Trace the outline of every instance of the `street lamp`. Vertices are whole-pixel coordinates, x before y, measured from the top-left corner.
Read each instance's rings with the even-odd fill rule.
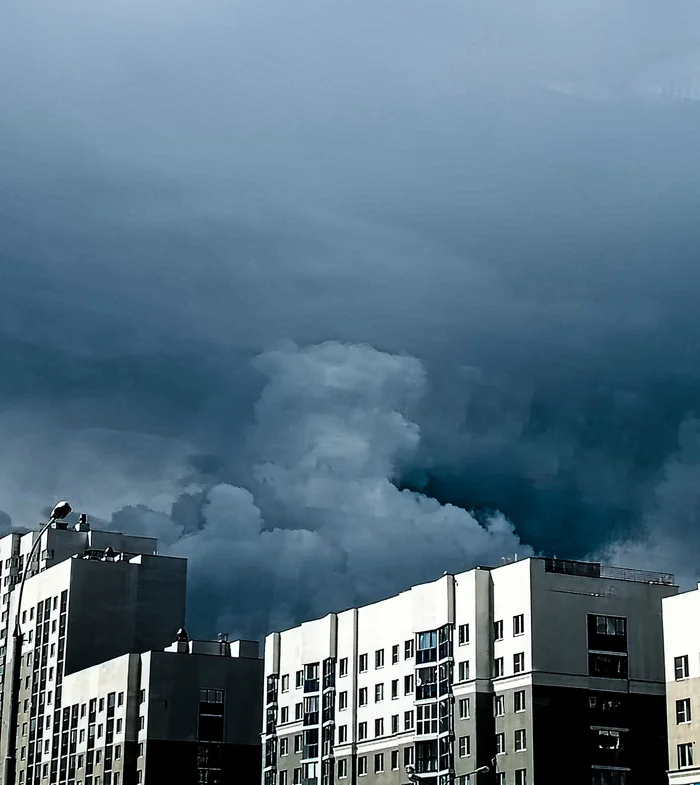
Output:
[[[425,782],[425,778],[423,776],[416,774],[415,769],[412,765],[406,765],[405,770],[410,782],[418,784]],[[460,774],[459,777],[469,777],[483,773],[487,773],[489,770],[489,766],[485,765],[464,774]],[[456,777],[452,776],[451,785],[456,782]]]
[[[6,753],[3,772],[3,785],[14,785],[15,779],[18,718],[20,680],[23,638],[21,628],[21,609],[24,586],[30,570],[30,566],[35,552],[38,547],[45,532],[57,521],[65,519],[72,509],[68,501],[59,501],[53,509],[48,520],[42,527],[33,543],[22,570],[22,576],[19,584],[12,637],[12,667],[10,687],[8,722],[6,740]]]

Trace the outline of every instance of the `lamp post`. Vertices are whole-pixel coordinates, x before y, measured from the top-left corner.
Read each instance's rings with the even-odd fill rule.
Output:
[[[404,768],[409,779],[410,783],[415,783],[417,784],[425,782],[425,778],[417,774],[413,766],[409,765]],[[489,766],[485,765],[464,774],[460,774],[459,777],[469,777],[483,773],[487,773],[489,770]],[[454,775],[450,783],[453,785],[456,781],[456,777]]]
[[[16,766],[17,735],[20,681],[23,638],[21,627],[21,609],[24,587],[30,568],[33,556],[45,532],[57,521],[65,519],[72,509],[69,503],[65,501],[59,501],[53,509],[49,519],[42,527],[33,543],[24,565],[17,595],[17,599],[12,637],[12,664],[6,742],[6,753],[4,763],[2,785],[14,785]]]

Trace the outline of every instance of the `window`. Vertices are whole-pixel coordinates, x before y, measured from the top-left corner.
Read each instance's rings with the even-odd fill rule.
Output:
[[[368,668],[368,656],[366,653],[360,655],[359,660],[359,673],[366,672]]]
[[[506,749],[505,746],[505,733],[496,733],[496,750],[497,754],[505,754]]]
[[[464,736],[459,738],[458,743],[458,753],[460,758],[468,757],[470,754],[470,736]]]
[[[469,634],[469,624],[460,624],[458,630],[458,645],[462,646],[468,644],[470,639]]]
[[[438,705],[434,703],[416,707],[416,735],[438,734]]]
[[[523,652],[514,654],[513,661],[513,669],[515,674],[522,673],[525,669],[525,656]]]
[[[384,684],[380,683],[375,685],[375,703],[383,701],[384,695]]]
[[[305,696],[303,710],[304,716],[303,718],[305,726],[318,724],[319,715],[319,696],[310,696],[306,698]]]
[[[404,711],[404,730],[408,731],[413,729],[414,723],[414,715],[412,710]]]
[[[399,645],[397,644],[392,646],[392,664],[397,664],[399,661]]]
[[[514,731],[514,748],[515,752],[522,751],[526,749],[526,733],[525,729],[519,729]]]
[[[383,753],[379,753],[374,755],[374,773],[382,773],[384,770],[384,757]]]
[[[691,714],[690,699],[686,698],[676,701],[676,720],[677,724],[687,723],[691,721]]]
[[[303,702],[300,702],[295,704],[295,721],[300,721],[303,717]]]
[[[281,691],[284,693],[288,692],[290,687],[290,681],[289,674],[284,674],[281,679]]]
[[[678,768],[693,767],[693,743],[685,743],[683,744],[677,745],[677,754]]]
[[[495,695],[494,698],[494,716],[496,717],[505,716],[505,695]]]
[[[416,659],[418,664],[424,664],[430,662],[435,662],[438,658],[437,654],[438,638],[437,630],[432,630],[417,634],[418,643],[417,648]]]
[[[375,738],[382,737],[384,734],[384,722],[383,718],[375,719],[375,727],[374,732]]]
[[[626,655],[589,653],[589,675],[604,678],[626,679],[628,674],[628,664]]]
[[[367,722],[365,721],[358,724],[358,739],[361,741],[367,739]]]
[[[339,693],[339,710],[346,710],[348,703],[348,695],[347,691],[343,691]]]
[[[311,663],[304,666],[304,693],[315,692],[319,690],[319,663]]]
[[[494,665],[493,672],[494,678],[502,677],[504,674],[504,661],[503,657],[499,657],[494,660]]]
[[[347,759],[343,759],[338,761],[338,778],[342,779],[347,777],[348,767],[348,763]]]
[[[367,775],[367,758],[368,757],[364,756],[359,757],[357,762],[358,766],[358,775],[363,776]]]
[[[279,776],[278,781],[279,785],[287,785],[288,781],[288,774],[286,770],[282,770],[279,772]]]
[[[289,737],[285,737],[280,739],[279,748],[279,752],[280,756],[287,756],[289,752]]]
[[[391,685],[391,696],[392,700],[398,698],[399,682],[398,678],[394,680],[392,680]]]
[[[294,736],[294,753],[299,755],[302,751],[303,745],[303,738],[301,734],[299,734]]]
[[[515,785],[527,785],[526,769],[519,769],[515,771]]]
[[[413,683],[414,679],[413,675],[408,675],[404,677],[404,694],[407,695],[413,693],[414,689],[414,685]]]
[[[289,707],[286,706],[281,708],[281,712],[280,721],[281,724],[287,723],[289,720]]]
[[[304,675],[303,670],[297,670],[295,673],[295,689],[302,689],[304,680]]]
[[[596,628],[595,632],[599,635],[614,636],[624,636],[626,633],[626,618],[597,615],[598,616],[594,616]]]
[[[411,640],[406,640],[404,646],[404,659],[411,659],[414,655],[414,642],[411,638]]]
[[[514,712],[520,712],[525,711],[526,705],[525,690],[521,690],[514,693]]]
[[[348,733],[348,725],[341,725],[338,729],[338,744],[347,743]]]
[[[470,698],[461,698],[458,703],[459,719],[469,719],[470,715]]]
[[[689,677],[689,659],[687,654],[679,657],[674,657],[674,664],[675,680],[681,680]]]
[[[503,620],[498,620],[493,623],[494,636],[494,640],[498,641],[503,639],[504,636],[503,631]]]
[[[394,772],[399,769],[399,754],[398,750],[393,750],[391,753],[391,768]]]
[[[122,732],[122,722],[123,724],[122,718],[117,718],[116,723],[116,733],[118,734]]]
[[[605,652],[614,652],[623,653],[627,652],[627,624],[625,618],[590,614],[588,618],[588,651]]]
[[[293,785],[301,785],[302,777],[302,769],[299,767],[293,770]]]
[[[516,636],[524,634],[525,630],[524,619],[524,614],[520,614],[513,617],[513,635]]]
[[[380,649],[375,651],[375,669],[384,667],[384,649]]]
[[[621,747],[620,731],[614,730],[606,730],[600,729],[598,732],[598,748],[605,750],[619,750]]]
[[[469,661],[463,661],[459,663],[458,668],[459,681],[468,681],[470,676]]]
[[[99,710],[100,712],[104,711],[105,705],[105,701],[104,697],[99,699]],[[145,701],[145,689],[141,689],[140,692],[140,703],[144,703]]]
[[[364,687],[359,690],[358,700],[359,706],[366,706],[368,702],[368,691],[366,687]]]
[[[121,757],[121,745],[116,745],[114,748],[114,758],[116,759],[120,759]]]
[[[143,730],[145,726],[145,720],[144,716],[140,716],[139,719],[139,730]]]
[[[404,766],[413,765],[414,761],[414,746],[404,747]]]
[[[346,677],[348,673],[348,659],[349,658],[345,657],[340,659],[339,664],[339,677]],[[346,766],[348,761],[345,761]]]
[[[438,669],[434,666],[419,668],[416,674],[416,700],[422,700],[437,697],[437,681]]]
[[[398,714],[392,715],[391,720],[391,731],[393,735],[399,732],[399,716]]]

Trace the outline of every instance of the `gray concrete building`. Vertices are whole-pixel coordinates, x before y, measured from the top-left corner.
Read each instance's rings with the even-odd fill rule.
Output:
[[[659,785],[666,782],[667,762],[661,608],[662,599],[677,593],[672,576],[555,559],[533,558],[489,568],[483,567],[414,587],[394,597],[363,607],[346,610],[267,637],[265,648],[265,711],[262,785],[404,785],[411,775],[427,785],[561,785]]]
[[[700,630],[695,624],[700,615],[700,585],[698,589],[665,599],[663,603],[663,619],[669,758],[668,785],[698,785],[700,781]]]
[[[39,737],[32,766],[22,753],[17,782],[66,782],[87,785],[114,785],[192,783],[196,785],[220,785],[258,781],[260,768],[259,726],[261,715],[260,691],[263,667],[256,641],[189,641],[184,630],[167,650],[126,654],[64,677],[58,754],[52,754],[56,742],[50,731]],[[29,741],[30,728],[20,741]]]
[[[16,761],[13,785],[129,785],[137,783],[190,782],[205,785],[237,784],[240,770],[248,770],[249,782],[260,779],[260,696],[263,666],[255,644],[222,640],[213,643],[188,640],[184,629],[186,598],[186,560],[157,555],[157,540],[92,530],[84,518],[73,528],[60,524],[47,530],[31,564],[26,560],[37,533],[12,534],[0,540],[1,571],[0,672],[2,723],[0,750],[3,760],[8,753],[11,728],[16,727]],[[12,633],[15,618],[19,618],[23,640],[14,679],[8,638]],[[28,569],[21,608],[17,609],[16,589],[24,569]],[[11,721],[12,693],[17,696],[16,726]]]

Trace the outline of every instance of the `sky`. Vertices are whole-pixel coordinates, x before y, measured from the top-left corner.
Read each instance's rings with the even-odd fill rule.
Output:
[[[59,497],[99,525],[160,537],[161,552],[190,558],[188,624],[195,634],[255,637],[453,572],[537,553],[674,572],[685,587],[698,579],[700,540],[700,264],[700,7],[690,0],[468,0],[224,0],[125,0],[109,4],[6,0],[0,16],[0,527],[34,527]]]

